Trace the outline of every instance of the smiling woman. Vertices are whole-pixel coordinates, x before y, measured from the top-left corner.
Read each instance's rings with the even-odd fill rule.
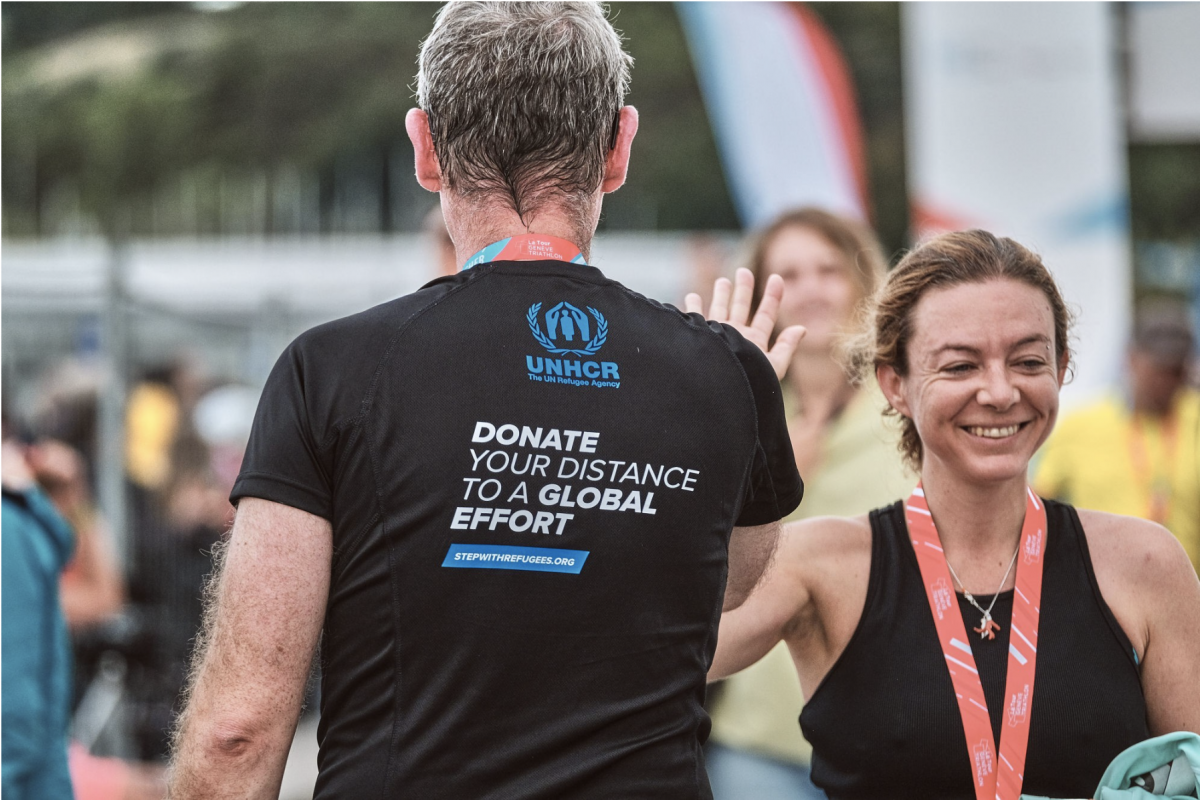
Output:
[[[807,699],[800,724],[814,748],[812,778],[833,798],[995,798],[1092,796],[1108,762],[1125,748],[1154,734],[1200,728],[1200,688],[1190,674],[1200,659],[1200,585],[1178,543],[1157,524],[1041,500],[1025,485],[1029,460],[1054,428],[1060,387],[1069,370],[1069,313],[1041,258],[1012,240],[970,230],[933,238],[906,256],[879,289],[854,360],[863,372],[872,371],[903,428],[902,453],[921,474],[910,498],[859,517],[810,519],[788,527],[772,570],[745,606],[723,615],[711,680],[732,674],[755,662],[780,639],[787,643]]]

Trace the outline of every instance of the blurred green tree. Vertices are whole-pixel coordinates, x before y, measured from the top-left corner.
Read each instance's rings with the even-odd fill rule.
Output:
[[[127,16],[92,27],[93,17],[67,4],[44,4],[43,15],[61,15],[85,28],[63,40],[24,32],[29,19],[10,20],[5,5],[5,27],[18,42],[33,41],[31,46],[7,46],[4,61],[4,170],[5,228],[41,229],[39,217],[46,193],[61,185],[76,187],[83,209],[97,216],[106,231],[123,225],[145,226],[128,218],[134,208],[187,175],[197,179],[213,170],[224,176],[293,169],[315,173],[322,184],[329,184],[339,163],[371,159],[383,210],[380,228],[390,228],[391,158],[407,149],[402,117],[412,103],[411,83],[418,40],[428,31],[436,6],[425,4],[325,3],[240,5],[220,13],[203,13],[187,5],[150,16],[130,8]],[[68,23],[43,23],[34,30],[63,30]],[[327,185],[319,191],[327,206],[336,199]]]
[[[403,115],[412,104],[418,42],[429,30],[436,5],[417,3],[251,3],[208,14],[193,6],[175,5],[149,10],[136,4],[118,4],[101,12],[90,3],[18,4],[4,5],[3,154],[5,233],[53,233],[60,194],[107,232],[153,233],[160,208],[193,193],[193,220],[163,224],[167,232],[216,232],[230,228],[229,207],[247,207],[229,196],[253,192],[258,176],[266,183],[266,208],[257,210],[267,233],[278,229],[274,187],[289,173],[313,177],[318,230],[346,229],[337,212],[366,194],[376,216],[359,227],[415,229],[432,201],[411,180],[411,149],[403,131]],[[626,29],[637,64],[631,101],[645,108],[630,184],[607,205],[603,226],[619,228],[733,228],[737,226],[679,25],[670,4],[617,4],[611,12],[618,27]]]
[[[144,234],[374,230],[415,230],[433,201],[411,179],[411,149],[403,130],[403,115],[412,104],[418,42],[430,29],[435,3],[173,3],[9,2],[3,4],[3,230],[6,235],[45,235],[63,231],[63,218],[114,233]],[[636,60],[630,101],[643,112],[629,183],[606,202],[602,229],[735,229],[739,226],[673,4],[620,2],[611,4],[612,17]],[[901,75],[899,3],[812,3],[841,45],[853,75],[866,132],[873,221],[890,253],[908,244]],[[1200,144],[1131,147],[1131,198],[1135,237],[1194,239],[1200,227]]]

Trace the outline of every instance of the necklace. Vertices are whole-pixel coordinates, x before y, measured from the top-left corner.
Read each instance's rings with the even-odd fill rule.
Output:
[[[973,628],[983,638],[994,640],[996,632],[1000,630],[1000,626],[992,619],[991,612],[995,605],[1001,590],[1013,568],[1020,549],[1020,543],[1014,552],[1012,559],[989,605],[986,610],[978,603],[959,578],[947,558],[946,563],[955,582],[962,588],[965,599],[982,614],[979,627]]]

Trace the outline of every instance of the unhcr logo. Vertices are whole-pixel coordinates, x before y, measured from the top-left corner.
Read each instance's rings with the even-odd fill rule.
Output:
[[[551,355],[593,357],[607,341],[609,323],[601,312],[589,305],[585,311],[567,302],[560,302],[542,313],[543,303],[534,303],[528,310],[526,320],[534,339]],[[569,358],[555,358],[527,355],[526,359],[529,378],[532,381],[583,386],[619,388],[620,378],[618,365],[614,362],[585,361]]]
[[[539,319],[542,302],[532,305],[527,314],[527,321],[534,337],[549,353],[590,356],[598,352],[607,339],[608,323],[604,316],[595,308],[587,307],[592,319],[580,309],[566,302],[560,302],[545,313],[546,333],[542,331]],[[580,347],[564,346],[576,344]]]

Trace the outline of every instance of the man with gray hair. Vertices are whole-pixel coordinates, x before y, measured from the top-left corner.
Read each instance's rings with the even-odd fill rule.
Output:
[[[786,364],[802,330],[787,329],[764,357],[783,283],[770,282],[760,315],[743,332],[655,303],[609,280],[587,262],[603,196],[623,184],[638,117],[624,102],[630,60],[598,4],[462,2],[445,5],[419,55],[418,107],[406,119],[420,185],[438,194],[462,270],[403,298],[305,332],[282,355],[264,388],[243,467],[231,498],[239,508],[199,645],[191,692],[176,733],[172,798],[273,797],[278,787],[318,639],[322,680],[318,798],[711,797],[701,754],[709,726],[702,704],[720,611],[743,603],[770,560],[781,519],[799,503],[802,487],[794,466],[774,365]],[[743,320],[750,296],[742,283],[728,315]]]

